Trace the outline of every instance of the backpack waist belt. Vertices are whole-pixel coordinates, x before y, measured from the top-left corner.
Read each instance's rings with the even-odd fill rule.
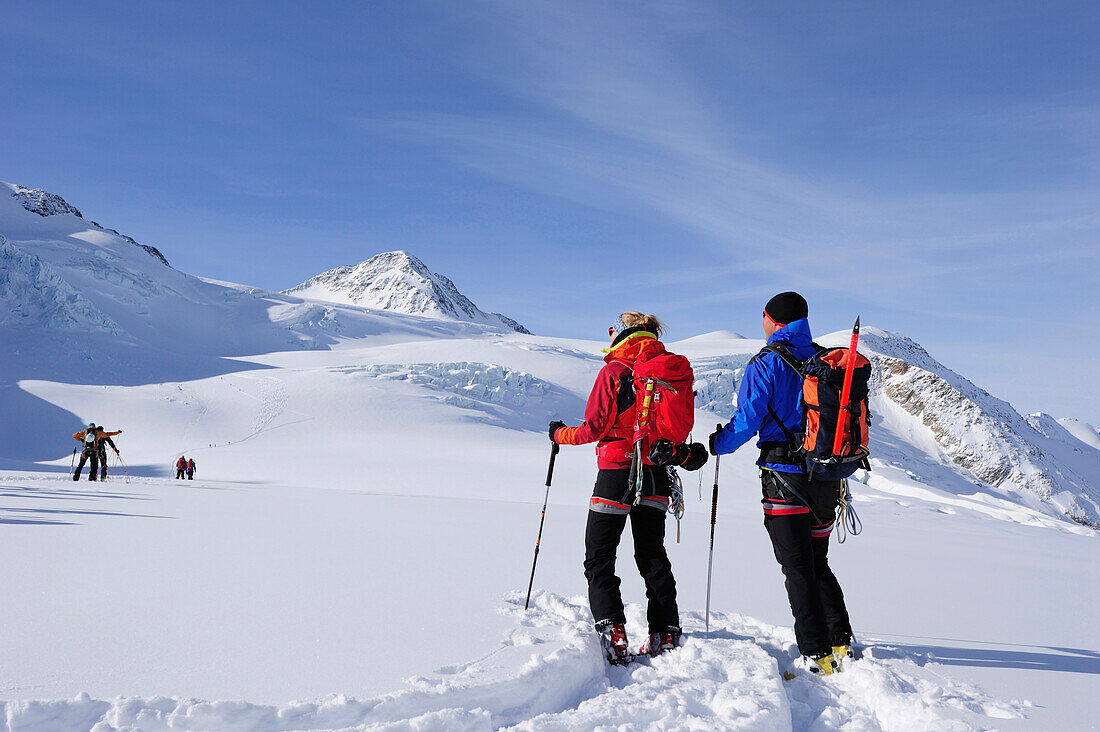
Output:
[[[788,444],[775,442],[766,442],[761,444],[760,449],[760,463],[802,466],[802,461],[793,452]]]

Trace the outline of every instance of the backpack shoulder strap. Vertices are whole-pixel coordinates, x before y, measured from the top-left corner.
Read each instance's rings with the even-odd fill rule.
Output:
[[[792,368],[802,377],[804,369],[804,362],[794,356],[784,343],[772,343],[763,347],[750,362],[756,361],[768,352],[775,353],[781,360]]]
[[[783,362],[789,366],[798,374],[800,378],[804,376],[804,363],[792,354],[785,344],[779,343],[771,343],[763,347],[749,363],[755,362],[768,352],[775,353]],[[784,422],[775,411],[769,402],[767,406],[768,414],[779,427],[790,445],[794,446],[798,445],[799,441],[792,431],[788,429]]]
[[[799,441],[798,440],[794,433],[789,430],[769,403],[767,406],[768,413],[780,428],[790,445],[797,446]]]
[[[621,415],[636,404],[636,395],[634,385],[634,381],[633,370],[629,369],[619,376],[616,403],[616,416]]]

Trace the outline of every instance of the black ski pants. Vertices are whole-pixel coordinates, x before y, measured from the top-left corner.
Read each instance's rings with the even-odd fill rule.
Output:
[[[100,463],[100,480],[106,480],[108,468],[107,461],[107,457],[106,448],[101,448],[98,454],[98,458]]]
[[[85,450],[81,452],[80,459],[73,475],[73,480],[78,481],[85,464],[90,461],[90,470],[88,480],[95,482],[99,468],[99,456],[97,451],[93,450]]]
[[[784,473],[782,478],[809,503],[813,512],[765,515],[764,524],[771,539],[775,556],[782,568],[789,601],[793,616],[796,641],[801,655],[816,656],[830,652],[833,645],[850,644],[852,632],[842,590],[828,563],[829,540],[840,488],[840,481],[810,481],[805,474]],[[804,501],[793,496],[775,476],[765,471],[763,481],[765,507],[779,500],[776,492],[781,489],[792,505],[805,505]]]
[[[667,631],[671,627],[679,628],[676,586],[671,564],[664,546],[666,510],[649,505],[632,506],[632,496],[620,504],[627,490],[629,470],[606,469],[599,471],[593,496],[626,507],[616,510],[608,503],[593,503],[588,515],[585,538],[586,552],[584,564],[585,576],[588,581],[590,605],[595,622],[609,620],[614,623],[626,623],[624,608],[620,590],[621,579],[615,573],[617,548],[629,517],[633,540],[635,562],[645,584],[648,601],[647,617],[650,633]],[[667,497],[670,489],[666,470],[647,467],[645,495],[651,493]]]
[[[182,468],[177,468],[176,480],[177,479],[182,479],[184,476],[184,469]]]

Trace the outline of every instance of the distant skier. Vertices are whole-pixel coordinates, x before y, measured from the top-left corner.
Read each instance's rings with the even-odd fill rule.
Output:
[[[785,431],[793,434],[802,428],[802,377],[776,353],[766,350],[748,363],[742,377],[737,400],[738,408],[731,422],[710,436],[711,452],[717,455],[732,453],[759,432],[759,440],[764,522],[785,579],[798,648],[811,672],[828,676],[840,668],[841,659],[850,656],[852,632],[842,590],[826,559],[841,487],[840,480],[810,479],[800,458],[792,453]],[[763,311],[763,328],[768,344],[782,343],[796,359],[804,360],[816,354],[808,322],[808,307],[804,298],[796,292],[784,292],[769,300]]]
[[[186,465],[187,480],[193,480],[194,473],[196,468],[196,465],[193,459],[189,459]]]
[[[187,459],[182,455],[178,460],[176,464],[176,479],[182,479],[187,466]]]
[[[106,449],[109,445],[115,452],[119,456],[119,451],[110,436],[104,434],[102,438],[99,442],[98,458],[100,463],[100,480],[106,480],[108,471],[107,462],[107,454]],[[103,427],[96,427],[97,431],[102,431]]]
[[[616,552],[629,515],[637,565],[645,583],[648,605],[649,640],[639,652],[654,655],[676,647],[681,633],[676,596],[676,584],[664,545],[666,515],[672,490],[668,467],[644,464],[643,496],[635,503],[634,489],[629,483],[636,405],[633,377],[634,365],[639,356],[666,352],[658,338],[663,327],[656,317],[636,312],[623,313],[609,329],[611,347],[587,401],[584,424],[571,428],[559,421],[549,423],[549,439],[561,445],[577,445],[596,442],[598,473],[589,508],[585,537],[586,551],[584,566],[593,617],[612,664],[630,661],[625,628],[625,613],[615,569]],[[702,444],[677,451],[678,462],[688,459],[687,469],[697,469],[708,459]]]
[[[73,438],[82,444],[80,459],[73,475],[73,480],[78,481],[81,473],[86,462],[90,462],[89,481],[95,481],[99,467],[100,441],[106,438],[121,434],[121,430],[110,432],[103,431],[93,423],[89,423],[86,429],[73,434]]]

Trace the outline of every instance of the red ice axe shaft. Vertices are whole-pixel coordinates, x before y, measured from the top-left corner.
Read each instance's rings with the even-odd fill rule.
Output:
[[[844,426],[848,424],[849,420],[850,391],[853,378],[853,371],[859,337],[860,320],[857,315],[853,329],[848,354],[840,402],[840,406],[832,450],[833,456],[841,456],[841,452],[844,435]]]

